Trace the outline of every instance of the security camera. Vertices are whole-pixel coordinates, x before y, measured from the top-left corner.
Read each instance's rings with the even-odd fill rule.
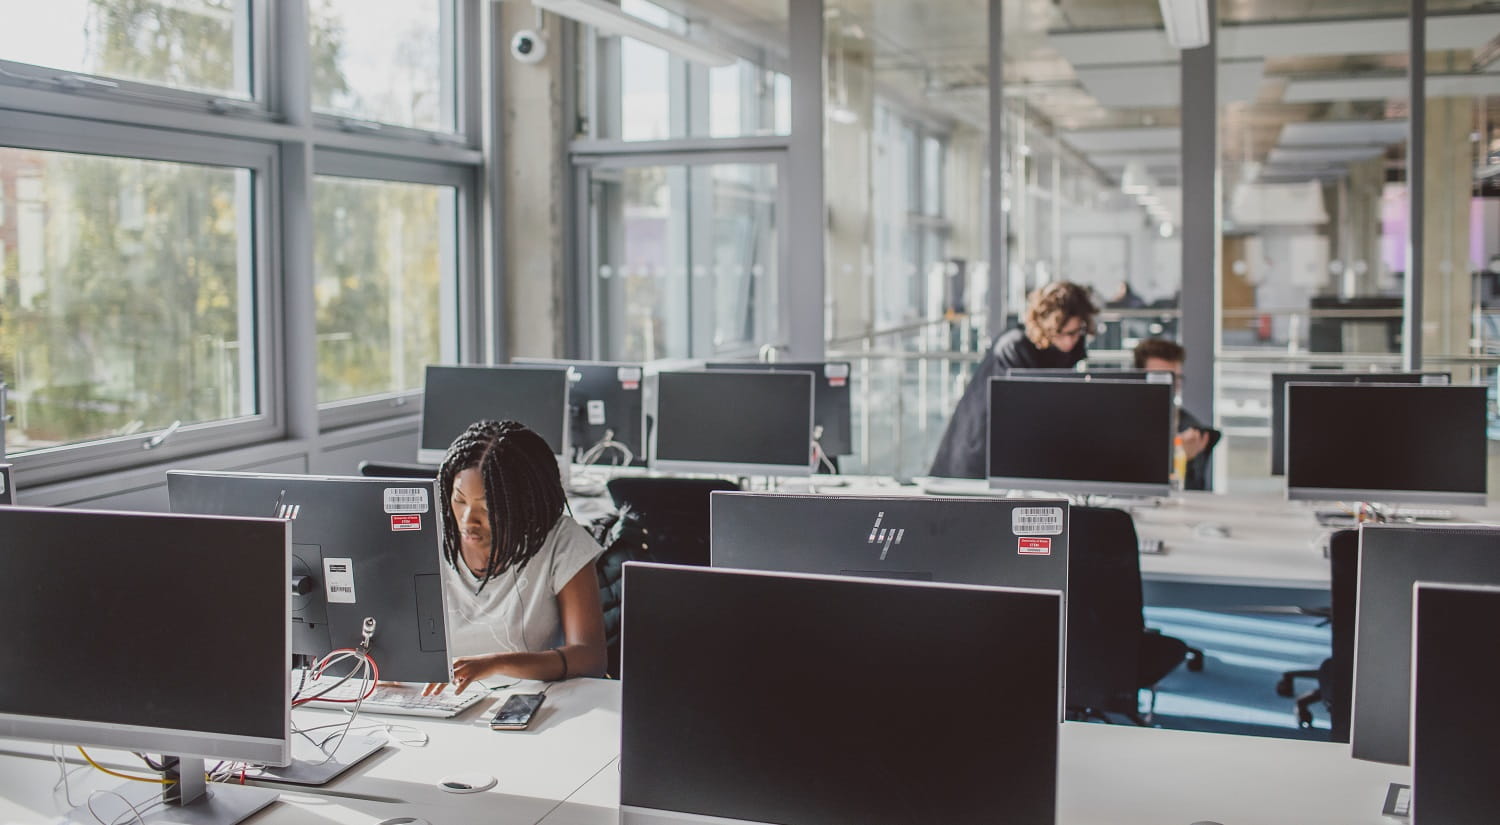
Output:
[[[516,32],[511,41],[511,52],[514,58],[521,63],[534,64],[541,62],[545,58],[547,51],[547,42],[544,36],[538,31],[529,29]]]

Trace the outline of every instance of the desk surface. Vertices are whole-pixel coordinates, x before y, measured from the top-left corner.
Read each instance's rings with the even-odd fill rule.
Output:
[[[435,825],[468,825],[481,822],[562,825],[616,825],[618,817],[619,682],[577,680],[554,687],[533,731],[494,733],[484,725],[485,711],[471,709],[453,721],[381,717],[418,728],[431,737],[427,747],[394,746],[324,788],[282,789],[282,801],[252,820],[257,825],[370,825],[394,816],[421,816]],[[1184,825],[1204,819],[1235,825],[1314,823],[1321,825],[1389,825],[1380,812],[1388,782],[1409,782],[1410,769],[1352,760],[1346,745],[1069,722],[1060,727],[1058,825]],[[59,775],[44,746],[27,743],[0,743],[0,824],[56,822],[69,807],[52,787]],[[485,793],[452,796],[435,788],[439,777],[461,770],[489,772],[499,779],[497,787]],[[87,798],[89,790],[114,787],[117,781],[86,769],[71,780],[74,802]],[[337,718],[335,713],[316,711],[317,718]]]

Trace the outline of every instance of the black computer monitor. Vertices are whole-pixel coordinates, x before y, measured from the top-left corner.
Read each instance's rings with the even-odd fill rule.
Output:
[[[663,372],[653,376],[648,404],[655,425],[651,433],[651,468],[663,471],[735,475],[806,476],[811,474],[814,375],[804,372],[723,371]]]
[[[836,825],[909,825],[913,823],[1008,822],[1047,825],[1055,821],[1059,698],[1060,593],[1041,591],[628,563],[625,567],[620,775],[621,822],[627,825],[737,822]]]
[[[12,470],[12,465],[6,463],[0,462],[0,505],[7,505],[14,504],[14,490]]]
[[[275,791],[214,784],[202,798],[204,759],[283,764],[289,759],[288,612],[291,538],[284,521],[8,507],[0,509],[0,628],[0,736],[169,754],[180,758],[181,781],[173,787],[187,797],[186,804],[171,806],[175,822],[234,823],[276,800]],[[162,786],[129,781],[117,791],[155,815],[164,803]],[[110,821],[124,806],[101,799],[93,806]],[[97,821],[82,806],[68,822]]]
[[[1317,383],[1389,383],[1412,384],[1450,384],[1450,374],[1441,372],[1392,372],[1382,373],[1360,372],[1339,372],[1331,371],[1317,371],[1272,373],[1271,378],[1271,438],[1270,442],[1271,474],[1275,476],[1285,475],[1285,387],[1290,382]]]
[[[377,620],[370,650],[384,680],[445,683],[450,678],[441,572],[441,532],[437,482],[420,480],[179,471],[167,472],[170,504],[174,512],[287,518],[291,523],[293,540],[292,601],[293,653],[319,658],[334,649],[354,647],[360,642],[366,617]]]
[[[1355,758],[1404,765],[1409,760],[1409,733],[1411,722],[1411,659],[1413,585],[1417,582],[1500,585],[1500,526],[1419,526],[1366,524],[1361,527],[1360,537],[1351,734],[1352,753]]]
[[[450,445],[472,423],[483,420],[516,420],[538,433],[552,448],[562,467],[570,463],[568,369],[560,367],[518,366],[447,366],[429,365],[426,369],[418,461],[429,464],[440,464]]]
[[[1411,813],[1413,825],[1490,825],[1500,819],[1500,784],[1493,782],[1495,748],[1500,739],[1500,704],[1495,701],[1495,686],[1500,683],[1500,637],[1493,631],[1500,622],[1500,588],[1419,583],[1416,587],[1413,641],[1414,659],[1412,737],[1413,796]]]
[[[898,497],[716,492],[710,498],[711,563],[716,567],[1058,590],[1066,594],[1068,581],[1068,502],[1064,500],[1034,500],[945,497]],[[1068,706],[1094,706],[1080,692],[1076,697],[1070,683]],[[1085,651],[1074,649],[1070,635],[1069,662]]]
[[[994,378],[990,381],[989,408],[988,475],[991,488],[1058,491],[1063,493],[1150,496],[1168,494],[1175,413],[1171,383],[1128,381],[1086,381],[1070,379]]]
[[[639,363],[546,359],[514,358],[512,364],[526,366],[563,367],[571,369],[569,397],[571,430],[570,439],[575,460],[597,445],[608,440],[624,445],[632,453],[631,466],[646,467],[643,401],[643,366]],[[618,464],[624,456],[612,451],[601,456],[599,463]]]
[[[1293,382],[1286,385],[1286,475],[1288,499],[1485,505],[1487,488],[1487,392],[1483,386],[1365,384],[1314,384]]]
[[[751,370],[812,372],[814,376],[814,422],[819,443],[825,453],[830,456],[853,455],[851,397],[852,364],[846,361],[830,362],[709,362],[705,368],[712,370]]]

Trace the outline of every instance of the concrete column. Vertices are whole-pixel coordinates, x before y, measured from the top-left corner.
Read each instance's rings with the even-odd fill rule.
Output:
[[[1421,206],[1425,217],[1425,242],[1422,253],[1423,303],[1422,324],[1424,357],[1468,354],[1473,306],[1473,280],[1470,272],[1469,231],[1473,157],[1470,136],[1473,126],[1473,99],[1464,98],[1429,98],[1426,102],[1425,190]]]
[[[1348,234],[1341,248],[1345,255],[1345,265],[1351,269],[1357,295],[1376,295],[1382,287],[1381,224],[1381,211],[1385,177],[1385,161],[1383,156],[1349,165],[1345,205],[1347,212],[1340,227]]]
[[[827,95],[830,109],[846,110],[852,122],[831,118],[825,124],[825,160],[827,215],[827,294],[830,312],[830,337],[836,339],[864,334],[873,328],[875,279],[874,273],[873,196],[873,164],[878,163],[873,146],[874,117],[873,45],[866,37],[854,38],[844,33],[845,22],[838,16],[828,19],[825,50],[828,56]]]
[[[511,356],[556,357],[563,354],[565,330],[564,212],[570,196],[565,149],[569,117],[565,111],[562,19],[549,15],[545,24],[550,46],[546,58],[538,64],[526,65],[507,58],[498,66],[500,98],[503,107],[498,161],[503,171],[501,206],[503,218],[502,271],[504,353]],[[504,44],[517,30],[535,28],[536,12],[529,2],[498,3]]]

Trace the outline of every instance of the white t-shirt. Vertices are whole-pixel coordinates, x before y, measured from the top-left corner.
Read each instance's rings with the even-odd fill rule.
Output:
[[[510,568],[491,580],[479,591],[480,582],[461,561],[456,566],[444,564],[447,629],[450,657],[509,652],[536,652],[559,647],[564,640],[556,594],[585,566],[593,563],[603,550],[583,526],[564,513],[551,530],[538,553],[521,569]]]

